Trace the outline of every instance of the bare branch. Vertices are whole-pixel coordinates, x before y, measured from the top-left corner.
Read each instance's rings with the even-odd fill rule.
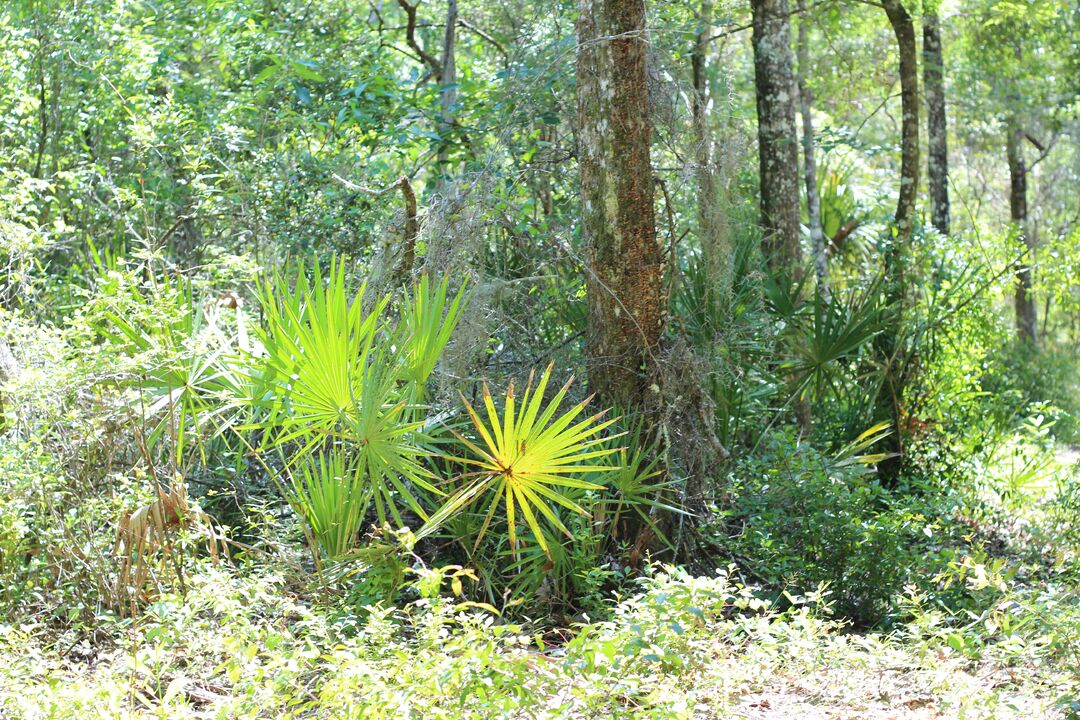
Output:
[[[458,24],[474,33],[497,49],[499,53],[503,56],[504,62],[508,62],[509,56],[506,50],[502,44],[487,32],[465,19],[459,17]]]
[[[417,208],[417,199],[414,189],[407,175],[402,175],[390,184],[380,189],[375,189],[359,185],[348,180],[333,172],[330,176],[348,189],[375,197],[380,197],[396,189],[401,191],[404,203],[405,218],[401,261],[394,271],[394,277],[399,281],[405,280],[411,274],[415,260],[415,250],[418,231]]]
[[[1040,144],[1036,139],[1026,132],[1024,133],[1024,137],[1040,151],[1040,155],[1027,167],[1026,172],[1030,173],[1034,168],[1037,165],[1045,159],[1053,149],[1059,137],[1056,133],[1052,135],[1049,141],[1044,144]]]
[[[716,34],[705,39],[703,43],[710,43],[715,40],[730,36],[750,29],[754,26],[752,23],[742,25],[733,27],[729,29]],[[821,0],[811,5],[804,7],[799,7],[794,10],[787,13],[786,17],[791,17],[816,8],[823,5],[833,2],[835,0]],[[861,0],[870,4],[876,4],[865,0]]]
[[[407,0],[397,0],[399,4],[405,12],[407,17],[406,38],[409,45],[431,70],[433,75],[441,82],[443,71],[442,66],[438,59],[426,52],[417,40],[415,34],[417,23],[417,9],[419,2],[411,6]]]

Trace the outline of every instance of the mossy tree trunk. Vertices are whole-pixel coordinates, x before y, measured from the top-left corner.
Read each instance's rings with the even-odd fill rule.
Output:
[[[1009,189],[1009,201],[1011,222],[1019,234],[1025,250],[1024,257],[1018,261],[1015,274],[1016,278],[1014,301],[1016,328],[1021,341],[1033,344],[1037,341],[1037,311],[1033,293],[1032,262],[1035,249],[1033,236],[1028,225],[1027,188],[1027,168],[1022,147],[1024,136],[1019,118],[1014,114],[1009,121],[1007,129],[1007,156],[1010,180]]]
[[[828,295],[828,271],[825,239],[820,216],[820,198],[818,190],[814,132],[812,114],[813,94],[808,82],[810,70],[809,61],[810,55],[808,26],[809,20],[804,0],[800,0],[799,7],[802,14],[798,21],[797,48],[798,69],[796,74],[802,125],[802,139],[804,183],[807,199],[807,213],[816,283],[819,290],[823,295]]]
[[[919,123],[918,54],[913,18],[900,0],[883,0],[883,5],[897,42],[901,91],[901,160],[899,196],[894,218],[895,234],[887,244],[884,260],[885,282],[889,316],[887,326],[874,343],[879,364],[884,368],[883,394],[879,404],[894,424],[894,433],[886,440],[894,457],[880,464],[879,470],[887,483],[894,482],[899,473],[905,448],[904,437],[904,393],[908,379],[901,341],[906,320],[907,288],[906,266],[909,262],[910,248],[914,225],[919,177]]]
[[[798,170],[798,143],[795,126],[795,87],[790,37],[789,6],[787,0],[752,0],[753,28],[752,40],[754,59],[758,132],[761,222],[764,233],[763,248],[772,271],[792,276],[796,274],[799,261],[800,205]]]
[[[927,114],[927,156],[928,188],[931,205],[931,220],[934,227],[943,235],[949,235],[950,213],[948,186],[947,123],[943,75],[943,54],[939,19],[936,12],[927,12],[923,17],[923,72]]]
[[[667,300],[663,284],[664,256],[655,231],[654,182],[650,153],[652,128],[649,115],[646,81],[647,50],[646,11],[643,0],[580,0],[578,25],[577,92],[579,120],[578,149],[582,211],[581,228],[586,249],[587,277],[589,384],[603,402],[627,409],[648,407],[658,351],[665,323]]]

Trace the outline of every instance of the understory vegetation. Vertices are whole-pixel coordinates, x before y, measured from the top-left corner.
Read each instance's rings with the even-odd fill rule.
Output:
[[[595,2],[254,0],[18,0],[0,7],[0,601],[0,718],[1080,718],[1080,257],[1077,8],[1057,0],[848,3]],[[927,178],[920,178],[919,102],[927,104]]]

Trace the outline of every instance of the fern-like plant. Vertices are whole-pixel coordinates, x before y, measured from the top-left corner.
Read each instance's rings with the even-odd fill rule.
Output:
[[[619,531],[625,517],[632,513],[645,524],[667,545],[671,544],[659,526],[654,522],[653,511],[674,514],[686,514],[673,496],[678,480],[663,473],[658,440],[649,441],[642,420],[630,423],[625,442],[616,448],[611,438],[605,440],[605,446],[613,447],[614,453],[609,460],[610,465],[606,485],[607,492],[599,503],[599,507],[606,516],[608,532],[614,537]]]
[[[317,456],[306,456],[290,474],[289,501],[307,523],[313,539],[330,559],[340,557],[353,548],[370,498],[370,489],[364,484],[362,471],[354,462],[350,462],[341,448],[335,448],[331,452]]]
[[[166,438],[171,442],[177,464],[181,464],[190,445],[195,444],[206,461],[202,438],[221,421],[218,417],[226,411],[225,400],[242,380],[243,373],[237,362],[237,355],[246,345],[246,317],[239,307],[235,310],[236,333],[219,326],[218,307],[197,301],[190,280],[166,276],[157,280],[154,288],[140,287],[125,291],[123,286],[115,288],[102,299],[107,303],[94,324],[95,329],[115,347],[138,361],[142,370],[131,382],[141,390],[134,409],[143,414],[151,426],[146,443],[151,448]],[[155,315],[147,317],[145,312],[155,310]]]
[[[448,278],[434,286],[426,274],[421,276],[414,294],[406,292],[400,327],[403,336],[400,340],[400,354],[404,364],[403,377],[421,391],[434,369],[460,319],[464,305],[465,289],[464,284],[452,298],[448,298]]]

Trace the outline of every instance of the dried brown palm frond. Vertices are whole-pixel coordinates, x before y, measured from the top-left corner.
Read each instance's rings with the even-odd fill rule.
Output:
[[[157,499],[139,507],[119,519],[113,553],[119,564],[117,583],[117,597],[126,599],[128,608],[133,615],[138,603],[148,598],[147,585],[152,575],[154,559],[160,558],[162,576],[171,565],[180,589],[184,593],[183,564],[183,549],[180,545],[181,532],[206,540],[211,560],[216,563],[223,557],[229,558],[228,546],[222,528],[196,503],[189,499],[187,485],[179,478],[167,488],[159,487]]]

